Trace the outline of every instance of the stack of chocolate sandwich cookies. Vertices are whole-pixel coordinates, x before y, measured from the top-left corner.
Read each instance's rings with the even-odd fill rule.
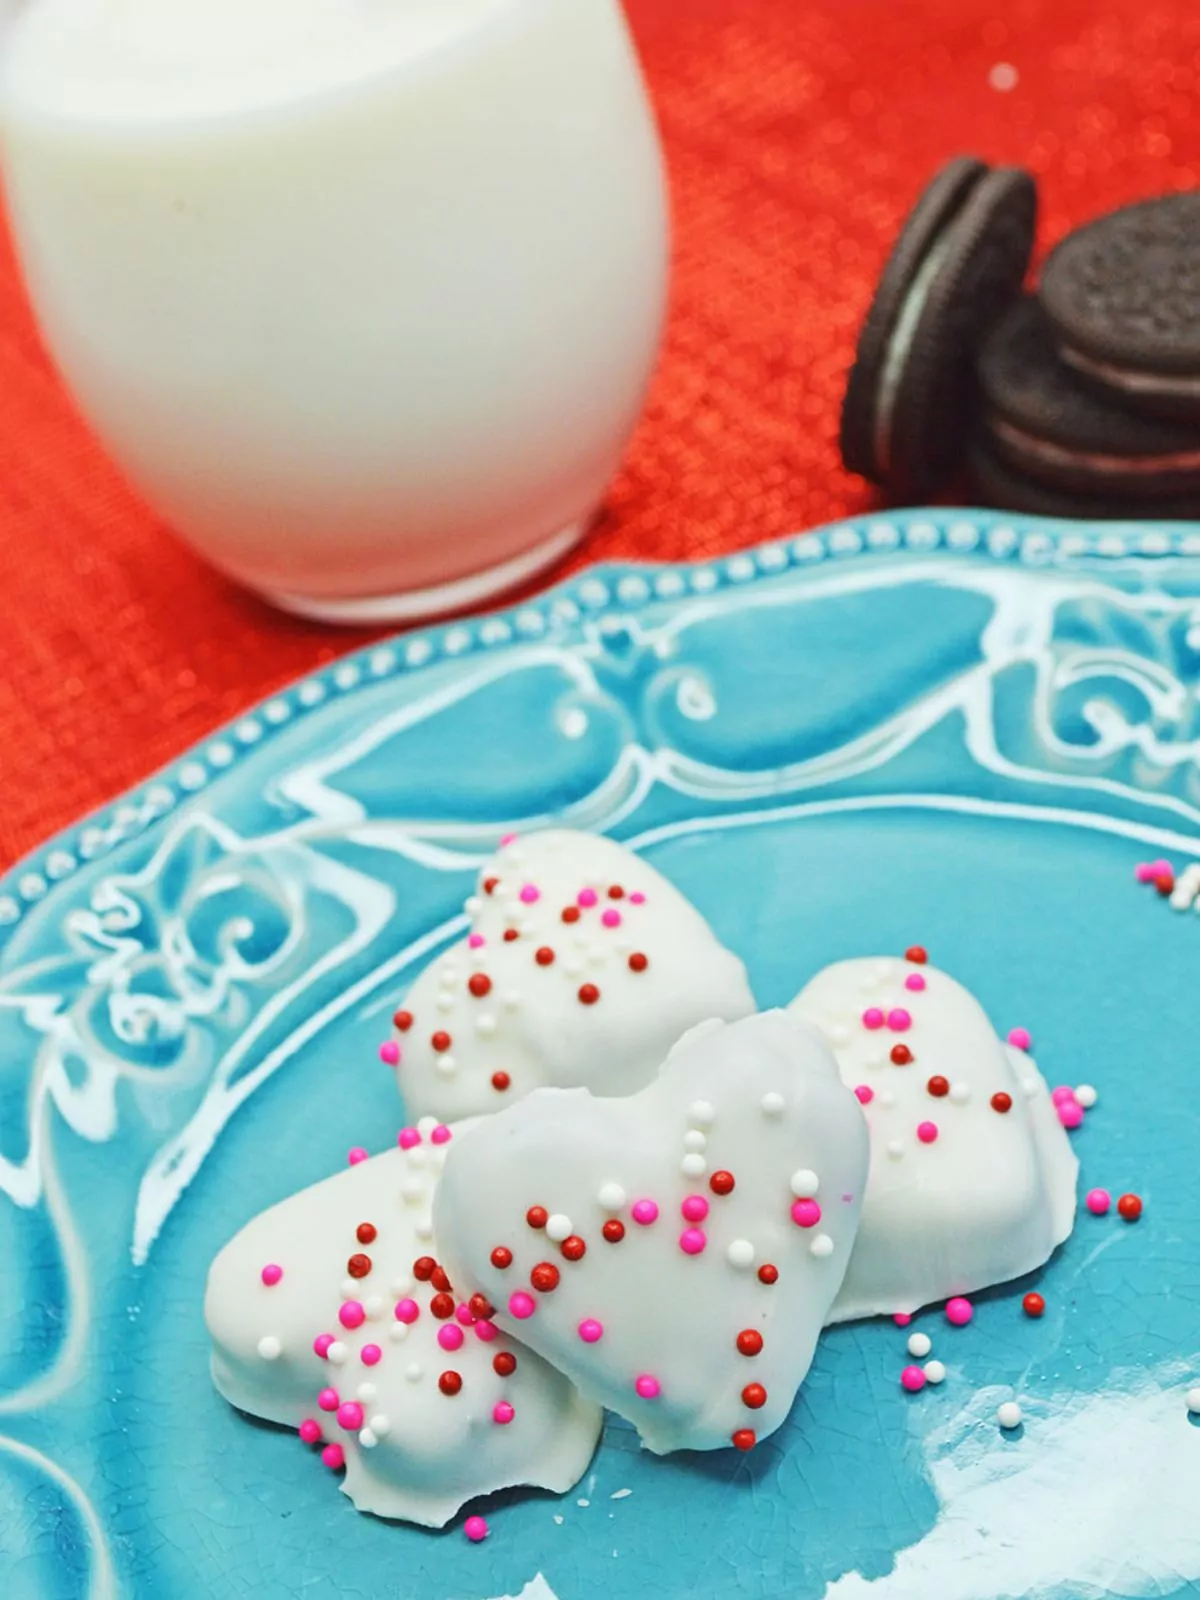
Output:
[[[914,210],[888,262],[865,325],[843,407],[842,440],[845,464],[905,501],[945,488],[965,462],[975,496],[998,506],[1051,516],[1101,518],[1191,518],[1200,515],[1200,191],[1140,203],[1090,224],[1063,240],[1047,261],[1037,295],[1020,293],[1032,250],[1033,181],[1022,173],[1007,179],[1007,207],[976,227],[973,278],[952,287],[971,304],[954,315],[922,298],[921,337],[944,363],[957,363],[953,406],[923,404],[904,415],[915,386],[896,369],[914,359],[914,339],[898,337],[905,317],[896,315],[897,281],[915,281],[913,239],[928,231],[928,216],[955,172],[982,164],[958,160],[939,173]],[[1012,221],[1019,176],[1028,187],[1028,228],[1023,251],[1016,248]],[[882,434],[905,440],[908,456],[864,450],[862,440]],[[888,360],[879,362],[880,324],[892,322]],[[986,277],[990,292],[972,297],[972,287]],[[922,437],[938,440],[914,461]],[[924,245],[926,260],[939,247]]]

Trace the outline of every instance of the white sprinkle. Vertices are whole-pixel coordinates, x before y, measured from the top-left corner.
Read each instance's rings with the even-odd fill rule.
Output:
[[[1098,1100],[1098,1093],[1094,1086],[1086,1083],[1075,1088],[1075,1097],[1078,1103],[1086,1110],[1094,1108]]]
[[[1001,1404],[997,1411],[997,1420],[1001,1428],[1007,1431],[1015,1429],[1022,1424],[1022,1413],[1019,1404],[1013,1400]]]
[[[946,1368],[943,1362],[935,1359],[926,1362],[923,1369],[927,1380],[930,1384],[937,1385],[944,1381],[946,1376]]]
[[[589,946],[587,953],[590,962],[596,966],[603,966],[607,961],[609,952],[605,946],[596,943]]]
[[[422,1170],[428,1165],[429,1151],[425,1146],[416,1146],[406,1153],[406,1160],[409,1167],[416,1171]]]
[[[691,1104],[689,1111],[689,1119],[700,1128],[706,1128],[711,1126],[715,1118],[715,1111],[710,1102],[699,1100]]]
[[[438,1055],[436,1066],[438,1073],[444,1077],[451,1077],[457,1072],[457,1062],[453,1055],[448,1052]]]
[[[473,917],[478,915],[482,908],[482,901],[478,896],[472,895],[465,900],[464,905],[464,910],[467,915]]]
[[[871,1051],[864,1058],[864,1066],[871,1070],[880,1070],[888,1064],[888,1058],[883,1052]]]
[[[392,1424],[388,1415],[380,1412],[369,1419],[370,1427],[378,1438],[386,1438],[392,1430]]]
[[[335,1341],[328,1348],[326,1355],[329,1362],[336,1366],[344,1365],[348,1358],[349,1353],[348,1346],[342,1341]]]
[[[485,1013],[476,1018],[475,1028],[478,1035],[486,1038],[494,1035],[497,1028],[497,1019],[489,1013]]]
[[[521,994],[517,991],[509,991],[503,997],[502,1003],[505,1009],[512,1011],[518,1009],[521,1004]]]
[[[358,1284],[356,1280],[348,1277],[342,1281],[341,1288],[341,1298],[344,1300],[352,1300],[357,1298],[358,1292]]]
[[[389,1337],[392,1342],[399,1343],[403,1342],[408,1336],[408,1325],[398,1321],[393,1321],[389,1328]]]
[[[562,970],[569,977],[573,978],[581,975],[583,971],[583,964],[577,957],[569,957],[562,962]]]
[[[1025,1077],[1021,1082],[1022,1089],[1026,1097],[1031,1099],[1037,1096],[1041,1090],[1042,1086],[1038,1079],[1031,1077]]]
[[[628,1488],[622,1488],[612,1493],[609,1499],[616,1500],[621,1500],[630,1497],[634,1491]]]
[[[685,1151],[692,1152],[703,1152],[707,1145],[707,1135],[697,1130],[691,1130],[685,1135],[684,1144]]]
[[[473,970],[477,972],[481,970],[489,961],[489,955],[487,951],[481,947],[470,952],[469,961]]]
[[[797,1169],[792,1175],[790,1181],[791,1191],[796,1198],[814,1198],[819,1191],[819,1179],[817,1174],[809,1169]]]
[[[368,1320],[378,1320],[385,1314],[387,1307],[385,1299],[379,1295],[372,1295],[363,1302]]]
[[[826,1258],[832,1255],[834,1248],[834,1242],[829,1235],[823,1233],[815,1235],[809,1246],[810,1253],[816,1258]]]
[[[423,1367],[421,1363],[414,1361],[406,1368],[405,1376],[408,1381],[414,1383],[420,1381],[423,1375]]]
[[[695,1178],[703,1176],[707,1169],[707,1164],[703,1155],[696,1153],[692,1153],[684,1156],[680,1166],[680,1170],[684,1176]]]
[[[414,1233],[420,1239],[427,1242],[433,1239],[433,1228],[431,1218],[427,1216],[420,1219],[414,1226]]]
[[[849,1043],[850,1035],[849,1029],[843,1024],[838,1023],[828,1027],[826,1031],[829,1042],[835,1047],[842,1047]]]
[[[410,1177],[405,1180],[400,1191],[402,1199],[409,1205],[419,1204],[425,1196],[426,1186],[423,1180],[418,1177]]]
[[[968,1102],[971,1094],[970,1087],[964,1083],[956,1083],[951,1088],[950,1093],[950,1097],[953,1102],[957,1104],[964,1104]]]
[[[455,1005],[455,996],[449,992],[443,990],[438,993],[435,1004],[437,1009],[443,1013],[447,1013],[453,1010]]]
[[[270,1334],[260,1339],[257,1346],[258,1355],[265,1361],[276,1361],[282,1353],[282,1344],[278,1337]]]
[[[390,1292],[396,1300],[403,1299],[411,1293],[413,1286],[413,1279],[409,1276],[402,1276],[393,1280],[390,1288]],[[348,1296],[344,1298],[352,1298]]]
[[[572,1233],[572,1223],[570,1217],[565,1214],[556,1213],[549,1216],[545,1225],[545,1233],[554,1243],[563,1243]]]
[[[895,963],[890,959],[884,959],[875,963],[873,970],[876,981],[881,984],[886,982],[894,976]]]
[[[577,1499],[577,1505],[582,1508],[586,1508],[590,1507],[590,1500],[584,1496]]]
[[[614,1213],[620,1210],[625,1206],[627,1199],[626,1192],[620,1184],[611,1181],[603,1184],[598,1192],[597,1199],[602,1209]]]
[[[897,1138],[888,1142],[887,1147],[887,1155],[893,1160],[897,1160],[902,1158],[904,1154],[904,1149],[903,1142]]]
[[[358,1441],[361,1447],[365,1449],[372,1449],[377,1445],[378,1441],[377,1435],[369,1427],[365,1427],[358,1433]]]
[[[440,969],[439,974],[442,984],[448,986],[452,986],[458,982],[458,973],[456,968],[451,964],[447,964]]]
[[[434,1130],[438,1125],[438,1119],[432,1116],[426,1116],[419,1119],[417,1124],[417,1128],[423,1139],[428,1140]]]
[[[1200,1385],[1189,1390],[1186,1397],[1187,1410],[1193,1415],[1200,1416]]]
[[[1011,92],[1017,85],[1019,81],[1019,74],[1015,66],[1006,62],[997,62],[990,70],[988,76],[989,86],[994,90],[1001,93]]]
[[[564,1522],[564,1517],[560,1514],[554,1514],[553,1520],[557,1526],[562,1526]]]
[[[377,1398],[378,1393],[377,1386],[369,1380],[360,1384],[356,1391],[356,1398],[363,1403],[368,1403]]]
[[[926,1333],[917,1332],[908,1337],[907,1348],[910,1355],[919,1360],[928,1356],[932,1349],[932,1341]]]
[[[785,1108],[785,1102],[783,1096],[776,1092],[768,1092],[763,1098],[760,1104],[761,1111],[767,1116],[774,1117],[781,1115]]]
[[[755,1248],[751,1241],[744,1239],[735,1239],[730,1244],[727,1251],[727,1258],[731,1265],[739,1269],[746,1269],[753,1265],[755,1258]]]
[[[884,1089],[879,1091],[877,1098],[880,1105],[886,1108],[891,1108],[895,1106],[896,1100],[894,1092],[889,1089]]]

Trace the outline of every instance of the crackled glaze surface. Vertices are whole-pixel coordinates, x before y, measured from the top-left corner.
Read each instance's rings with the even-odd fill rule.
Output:
[[[419,636],[352,658],[270,702],[102,817],[55,842],[0,884],[0,1491],[0,1590],[7,1600],[285,1600],[301,1572],[314,1593],[391,1594],[400,1572],[411,1600],[519,1595],[644,1600],[737,1591],[748,1600],[973,1600],[1191,1596],[1200,1587],[1200,1436],[1183,1396],[1200,1378],[1200,1185],[1192,991],[1200,928],[1133,884],[1138,859],[1199,856],[1200,531],[1055,527],[949,512],[856,523],[697,569],[598,571],[520,611]],[[553,819],[620,837],[681,888],[746,964],[760,1003],[782,1004],[826,962],[919,942],[978,997],[999,1028],[1027,1026],[1049,1081],[1095,1083],[1101,1101],[1074,1139],[1084,1185],[1139,1190],[1147,1207],[1137,1227],[1088,1216],[1035,1281],[1048,1306],[1038,1322],[1019,1311],[1029,1280],[979,1299],[969,1328],[922,1315],[947,1381],[912,1397],[898,1387],[907,1334],[883,1321],[828,1333],[790,1420],[755,1453],[652,1459],[612,1420],[589,1474],[566,1500],[509,1494],[485,1506],[493,1534],[482,1547],[360,1517],[295,1437],[238,1418],[211,1388],[201,1303],[208,1262],[253,1214],[334,1170],[353,1144],[384,1150],[398,1129],[394,1079],[374,1055],[393,1009],[425,962],[464,933],[461,905],[501,834]],[[1017,1396],[1027,1420],[1016,1438],[995,1428],[996,1404]]]

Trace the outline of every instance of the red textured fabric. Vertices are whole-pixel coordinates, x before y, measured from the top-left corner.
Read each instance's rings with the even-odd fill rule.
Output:
[[[835,431],[843,374],[884,253],[914,193],[938,162],[963,150],[1032,167],[1043,181],[1042,245],[1091,215],[1139,196],[1200,182],[1200,16],[1191,0],[627,0],[665,132],[676,203],[676,270],[672,322],[648,409],[601,523],[564,571],[611,556],[668,559],[711,555],[865,508],[871,496],[839,468]],[[265,694],[370,636],[290,622],[232,587],[178,545],[129,494],[73,413],[37,344],[7,244],[0,244],[0,866],[141,778]]]

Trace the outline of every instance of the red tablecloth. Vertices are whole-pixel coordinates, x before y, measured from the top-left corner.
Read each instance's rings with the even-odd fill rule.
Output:
[[[674,306],[663,360],[644,420],[602,522],[567,568],[609,557],[683,558],[726,550],[862,509],[870,497],[840,470],[835,441],[839,395],[857,327],[888,242],[914,193],[935,164],[961,150],[1031,166],[1043,180],[1042,244],[1088,216],[1134,197],[1200,183],[1200,14],[1189,0],[627,0],[661,118],[672,171],[677,225]],[[276,687],[367,637],[286,620],[229,585],[173,541],[127,491],[72,411],[38,346],[6,244],[0,250],[0,866],[139,779]]]

